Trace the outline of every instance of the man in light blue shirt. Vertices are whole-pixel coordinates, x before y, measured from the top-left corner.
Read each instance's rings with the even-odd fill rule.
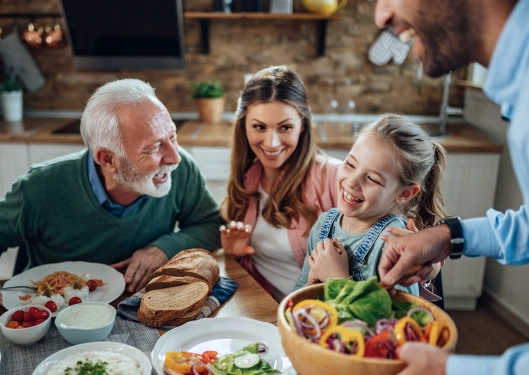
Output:
[[[404,39],[408,36],[417,36],[412,50],[421,59],[425,73],[435,78],[473,62],[477,62],[489,68],[487,81],[483,90],[489,97],[501,106],[503,116],[509,120],[508,141],[514,169],[523,195],[524,203],[518,211],[509,210],[504,213],[491,209],[487,212],[487,217],[461,221],[457,218],[447,218],[445,223],[405,237],[386,237],[387,244],[379,266],[379,272],[384,284],[394,285],[408,268],[416,264],[425,264],[422,270],[402,284],[407,285],[420,280],[430,270],[428,264],[449,258],[456,258],[462,254],[469,257],[484,256],[492,257],[505,264],[520,265],[529,263],[529,0],[449,0],[433,2],[429,0],[378,0],[375,16],[375,21],[379,27],[391,26]],[[476,356],[450,355],[437,348],[419,343],[409,343],[401,348],[399,355],[408,365],[401,374],[455,375],[514,374],[529,374],[529,344],[513,347],[501,356]]]

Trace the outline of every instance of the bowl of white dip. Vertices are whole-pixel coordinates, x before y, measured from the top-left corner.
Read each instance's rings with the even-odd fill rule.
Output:
[[[110,334],[115,322],[116,311],[114,307],[106,303],[98,302],[90,302],[72,305],[66,308],[59,313],[55,320],[55,324],[59,332],[65,340],[74,345],[91,342],[102,341]]]

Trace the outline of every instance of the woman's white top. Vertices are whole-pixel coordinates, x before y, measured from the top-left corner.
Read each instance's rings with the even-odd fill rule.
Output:
[[[301,271],[294,257],[288,237],[287,229],[283,227],[277,228],[268,223],[262,216],[262,209],[269,197],[260,184],[258,190],[261,195],[259,203],[259,212],[255,226],[253,229],[250,244],[256,250],[252,257],[253,263],[257,270],[269,283],[273,296],[276,301],[280,301],[288,294],[292,292]]]

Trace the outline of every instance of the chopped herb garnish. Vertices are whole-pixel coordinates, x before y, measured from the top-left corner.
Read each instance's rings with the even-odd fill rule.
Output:
[[[78,375],[108,375],[106,370],[108,363],[98,360],[95,364],[88,360],[86,362],[78,361],[75,370]],[[65,375],[70,375],[70,371],[73,371],[69,367],[64,370]]]

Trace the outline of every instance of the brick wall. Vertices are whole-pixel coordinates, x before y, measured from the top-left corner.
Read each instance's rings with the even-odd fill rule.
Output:
[[[237,95],[243,84],[243,73],[251,73],[269,65],[286,64],[299,73],[307,86],[313,113],[332,113],[331,100],[336,99],[341,105],[351,99],[355,102],[358,113],[400,112],[407,114],[438,115],[442,94],[443,79],[416,78],[419,61],[410,53],[404,63],[399,66],[392,63],[381,67],[374,66],[366,58],[369,45],[374,41],[379,32],[373,21],[374,2],[362,0],[349,0],[347,5],[339,12],[344,15],[343,19],[329,22],[326,41],[327,47],[325,56],[317,58],[317,22],[311,21],[269,20],[211,20],[210,55],[201,54],[199,20],[185,19],[186,56],[187,66],[186,70],[96,71],[78,71],[74,69],[69,48],[58,50],[44,48],[30,50],[47,78],[47,84],[41,92],[34,94],[25,93],[25,108],[30,109],[82,109],[86,101],[96,88],[107,81],[128,77],[133,77],[149,81],[157,90],[157,94],[170,111],[191,111],[195,109],[189,90],[194,79],[218,79],[224,83],[227,94],[226,111],[235,111]],[[59,13],[58,0],[0,0],[0,14],[13,13]],[[22,31],[31,20],[45,25],[53,23],[53,17],[34,18],[29,17],[0,17],[0,26],[8,33],[15,21]],[[208,11],[212,9],[212,0],[183,0],[185,11]],[[452,84],[450,99],[450,105],[462,106],[464,90]],[[301,0],[295,0],[295,11],[302,12]],[[462,78],[466,72],[462,71],[456,74]],[[265,12],[269,3],[265,0]]]

